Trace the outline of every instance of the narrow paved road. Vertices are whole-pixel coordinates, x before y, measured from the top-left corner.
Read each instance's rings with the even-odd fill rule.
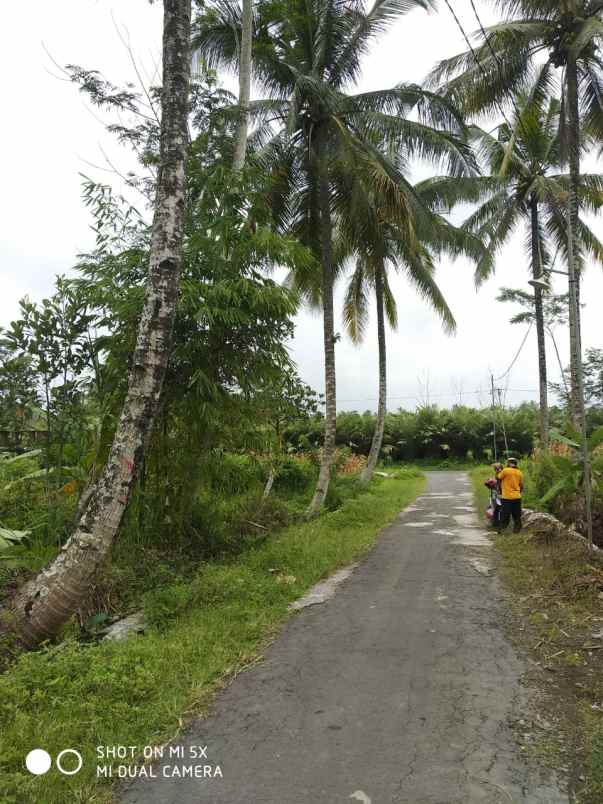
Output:
[[[211,717],[195,722],[181,743],[187,757],[194,746],[207,746],[207,764],[220,766],[224,778],[203,779],[163,778],[161,764],[154,769],[158,778],[135,781],[120,799],[125,804],[341,804],[352,801],[376,804],[458,804],[520,802],[555,804],[569,800],[552,778],[528,764],[512,740],[509,721],[520,716],[526,693],[518,682],[525,667],[500,629],[505,603],[489,562],[490,545],[472,507],[471,485],[463,472],[430,473],[427,491],[383,532],[375,548],[331,600],[295,615],[269,650],[263,662],[237,678],[217,699]],[[190,764],[190,760],[170,760],[165,767]]]

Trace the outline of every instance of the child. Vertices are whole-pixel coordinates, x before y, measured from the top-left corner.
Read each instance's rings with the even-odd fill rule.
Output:
[[[486,514],[491,520],[492,527],[498,530],[500,525],[500,517],[502,505],[500,482],[497,478],[498,473],[503,469],[502,464],[497,463],[493,466],[495,473],[495,477],[488,479],[484,484],[490,491],[490,505]]]

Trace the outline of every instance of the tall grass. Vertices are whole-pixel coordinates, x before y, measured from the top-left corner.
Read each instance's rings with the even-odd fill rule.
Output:
[[[206,564],[189,580],[174,581],[168,589],[160,587],[146,596],[145,603],[152,625],[144,636],[132,638],[125,643],[80,644],[73,640],[22,656],[0,679],[0,800],[5,804],[63,804],[68,801],[92,804],[110,801],[111,793],[107,780],[96,778],[96,745],[138,745],[159,744],[177,733],[184,719],[199,711],[228,675],[244,667],[257,655],[261,645],[288,618],[288,604],[329,572],[360,557],[371,547],[379,531],[424,488],[424,478],[410,470],[390,479],[376,479],[367,492],[344,501],[340,508],[311,522],[296,524],[233,558]],[[63,776],[53,768],[43,777],[33,777],[24,769],[24,758],[32,748],[44,748],[53,756],[66,747],[75,748],[83,754],[84,766],[76,776]]]

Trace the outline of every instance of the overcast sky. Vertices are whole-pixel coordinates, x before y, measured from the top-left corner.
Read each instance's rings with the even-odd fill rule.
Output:
[[[161,39],[161,3],[149,5],[148,0],[61,0],[59,4],[36,0],[4,7],[0,54],[3,83],[4,123],[0,131],[3,160],[0,218],[2,225],[0,256],[2,291],[0,295],[0,327],[18,315],[18,299],[27,294],[34,301],[51,292],[55,273],[68,273],[78,254],[94,247],[88,212],[81,203],[81,173],[124,190],[106,159],[122,173],[135,166],[127,150],[112,142],[97,111],[92,110],[74,85],[62,80],[52,58],[60,65],[75,64],[98,70],[115,83],[138,80],[130,57],[118,33],[130,40],[142,78],[151,81],[157,69]],[[392,280],[399,307],[399,331],[388,333],[389,373],[388,406],[413,408],[427,400],[445,406],[458,402],[488,404],[489,371],[500,376],[507,368],[524,338],[525,328],[507,324],[513,309],[494,300],[501,285],[527,288],[528,264],[522,245],[523,232],[518,232],[514,241],[498,258],[496,276],[476,292],[469,263],[444,259],[439,266],[438,281],[456,317],[459,331],[453,338],[444,335],[434,314],[422,304],[401,276]],[[421,81],[437,60],[457,53],[466,46],[443,1],[438,13],[413,12],[399,21],[366,59],[361,89],[382,88],[403,81]],[[374,316],[364,346],[354,348],[344,336],[337,346],[338,408],[363,410],[376,407],[377,353]],[[322,331],[320,318],[303,311],[298,317],[292,352],[303,379],[319,390],[323,390]],[[583,346],[603,347],[600,313],[603,294],[603,271],[590,265],[583,282]],[[531,333],[513,370],[504,382],[509,403],[537,398],[537,367],[535,333]],[[469,0],[452,2],[467,32],[478,28]],[[491,4],[482,0],[476,3],[485,25],[495,20]],[[560,330],[558,336],[564,362],[569,354],[567,332]],[[551,346],[548,360],[554,380],[558,372]],[[593,228],[603,238],[603,225],[597,220]],[[557,277],[556,290],[563,292],[564,277]]]

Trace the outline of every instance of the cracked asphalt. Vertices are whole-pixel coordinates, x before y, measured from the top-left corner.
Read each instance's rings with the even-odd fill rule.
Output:
[[[222,778],[163,778],[163,764],[155,766],[156,778],[134,781],[119,797],[124,804],[335,804],[358,801],[367,804],[458,804],[520,802],[555,804],[570,801],[558,779],[528,761],[514,741],[509,723],[521,717],[530,693],[519,683],[526,666],[504,635],[502,622],[507,605],[489,558],[490,543],[473,508],[471,485],[462,472],[430,472],[426,492],[382,532],[374,549],[330,600],[294,615],[258,665],[240,675],[217,697],[209,717],[194,722],[179,743],[187,756],[194,746],[207,746],[205,763],[221,766]],[[164,762],[169,776],[171,766],[191,763],[173,758]]]

